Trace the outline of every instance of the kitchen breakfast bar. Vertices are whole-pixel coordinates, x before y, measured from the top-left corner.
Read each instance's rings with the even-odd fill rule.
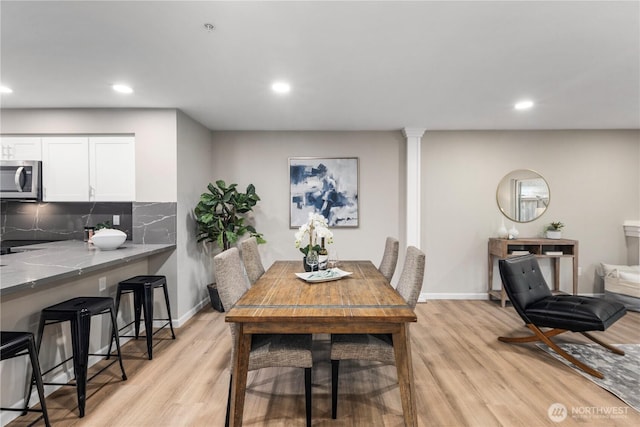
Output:
[[[3,331],[28,331],[36,334],[42,309],[76,297],[114,297],[119,282],[138,275],[164,274],[163,267],[168,259],[175,256],[175,244],[137,244],[127,241],[118,249],[103,251],[86,242],[74,240],[36,244],[23,247],[14,253],[0,256],[0,323]],[[45,329],[39,356],[43,370],[63,361],[62,355],[71,354],[71,342],[68,321],[63,326],[49,327]],[[105,350],[110,343],[111,324],[107,316],[96,316],[91,319],[90,352]],[[22,357],[3,361],[3,374],[10,371],[17,384],[22,384],[27,377],[28,367]],[[20,403],[25,395],[22,387],[2,387],[3,402],[11,405]],[[65,383],[73,378],[73,369],[69,365],[66,369],[56,371],[50,380]],[[167,275],[168,286],[175,291],[175,278]],[[90,365],[100,359],[89,359]],[[32,398],[32,404],[38,401]]]
[[[10,294],[30,289],[38,289],[44,287],[50,289],[57,284],[61,284],[68,279],[74,279],[103,270],[122,267],[127,264],[143,260],[151,256],[175,249],[175,244],[135,244],[127,241],[117,250],[103,251],[85,242],[70,240],[31,245],[22,249],[22,251],[0,257],[0,296],[5,297]]]

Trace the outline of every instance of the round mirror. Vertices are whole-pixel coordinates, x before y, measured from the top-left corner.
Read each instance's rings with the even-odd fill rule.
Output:
[[[522,223],[533,221],[542,215],[546,210],[549,204],[550,198],[550,192],[548,184],[541,175],[531,170],[522,169],[510,172],[501,180],[498,186],[496,196],[498,205],[501,212],[508,218],[513,221]]]

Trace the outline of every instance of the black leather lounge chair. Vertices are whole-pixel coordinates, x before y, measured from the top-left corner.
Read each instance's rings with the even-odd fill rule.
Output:
[[[534,335],[525,337],[498,337],[501,342],[520,343],[542,341],[563,357],[584,371],[598,378],[604,378],[603,374],[578,360],[557,346],[550,338],[567,331],[578,332],[616,354],[624,355],[624,352],[596,338],[586,332],[598,330],[603,331],[625,315],[627,311],[622,304],[592,297],[573,295],[552,295],[550,290],[540,270],[539,265],[533,254],[505,259],[498,262],[503,285],[514,308]],[[545,331],[540,328],[552,328]]]

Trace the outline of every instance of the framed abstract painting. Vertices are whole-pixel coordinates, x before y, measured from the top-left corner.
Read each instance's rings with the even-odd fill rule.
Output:
[[[358,193],[359,189],[358,176],[358,158],[354,157],[350,158],[293,157],[289,159],[290,191],[290,227],[295,228],[307,222],[309,213],[320,213],[327,219],[330,227],[358,227]]]

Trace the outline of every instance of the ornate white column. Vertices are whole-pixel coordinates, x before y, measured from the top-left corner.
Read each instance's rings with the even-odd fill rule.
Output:
[[[404,128],[403,133],[407,141],[406,160],[406,168],[407,172],[406,181],[406,242],[407,246],[414,246],[420,249],[421,231],[421,199],[420,195],[421,191],[421,139],[426,129],[422,128]]]

